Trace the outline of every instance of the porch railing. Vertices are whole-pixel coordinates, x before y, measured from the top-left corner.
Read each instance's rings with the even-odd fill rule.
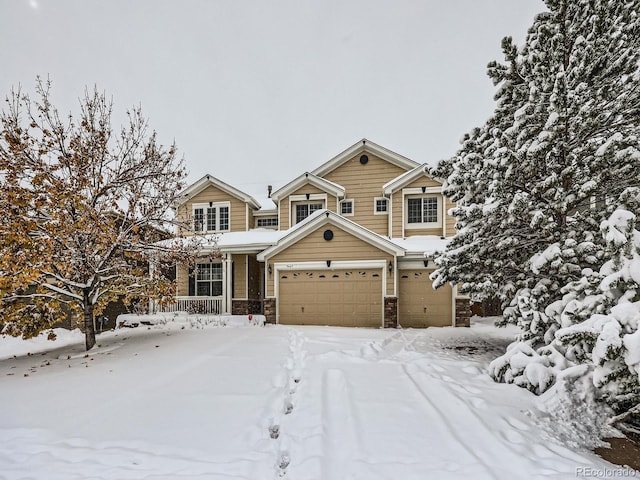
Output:
[[[223,297],[201,296],[176,296],[173,303],[165,304],[167,305],[155,304],[153,306],[154,313],[173,312],[184,311],[193,314],[219,314],[223,313],[222,309]]]

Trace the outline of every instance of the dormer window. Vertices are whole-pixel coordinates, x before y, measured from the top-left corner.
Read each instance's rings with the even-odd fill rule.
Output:
[[[306,218],[314,212],[323,209],[324,207],[323,203],[317,202],[311,202],[307,203],[295,203],[295,213],[296,223],[298,223]]]
[[[230,230],[230,206],[229,202],[212,202],[203,204],[193,204],[194,231],[203,233],[214,232],[222,232]]]
[[[441,197],[437,195],[427,195],[425,196],[413,196],[406,199],[406,218],[407,228],[431,228],[441,226]]]

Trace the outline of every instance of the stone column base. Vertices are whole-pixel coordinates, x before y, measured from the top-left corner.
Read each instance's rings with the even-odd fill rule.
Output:
[[[276,322],[276,298],[266,298],[263,302],[265,319],[266,323],[275,324]]]
[[[470,321],[471,313],[470,300],[466,298],[455,298],[455,327],[470,327]]]
[[[396,328],[398,325],[398,297],[384,297],[384,328]]]

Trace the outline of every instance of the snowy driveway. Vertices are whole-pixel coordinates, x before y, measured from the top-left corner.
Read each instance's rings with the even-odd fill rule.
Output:
[[[527,411],[535,409],[535,397],[517,387],[495,384],[484,373],[488,361],[506,341],[491,328],[408,330],[381,330],[280,326],[260,328],[154,329],[127,330],[101,335],[97,352],[86,358],[77,347],[66,347],[47,353],[0,361],[0,391],[3,395],[0,416],[0,479],[222,479],[369,480],[562,478],[603,478],[597,473],[614,467],[591,453],[573,451],[537,425]]]

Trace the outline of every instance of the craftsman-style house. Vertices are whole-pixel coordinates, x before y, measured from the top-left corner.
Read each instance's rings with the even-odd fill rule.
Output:
[[[314,170],[302,174],[270,193],[270,205],[261,205],[253,197],[208,174],[185,190],[177,207],[177,216],[193,225],[192,231],[180,233],[217,239],[208,247],[204,241],[201,258],[194,269],[179,265],[176,272],[177,296],[173,309],[240,314],[264,313],[269,323],[380,327],[414,327],[468,325],[469,303],[466,297],[458,295],[456,287],[446,286],[434,291],[429,275],[434,269],[433,254],[444,247],[455,231],[454,219],[446,213],[452,205],[442,196],[442,182],[429,175],[427,167],[366,140],[361,140]]]

